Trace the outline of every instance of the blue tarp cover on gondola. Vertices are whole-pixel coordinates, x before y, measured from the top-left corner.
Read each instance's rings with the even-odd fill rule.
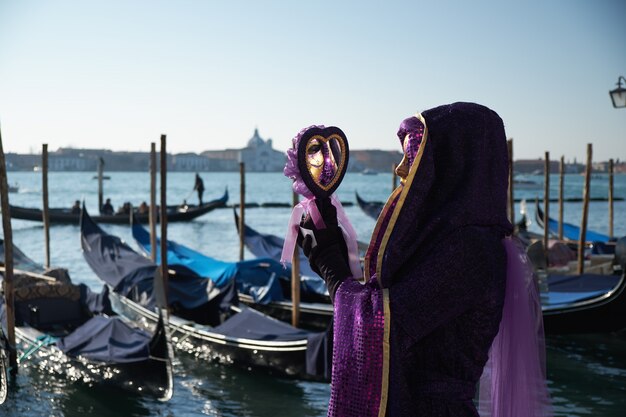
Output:
[[[284,239],[274,235],[261,233],[250,227],[244,224],[244,237],[245,243],[249,250],[257,257],[272,259],[277,262],[280,260],[284,243]],[[323,296],[329,294],[325,283],[311,268],[308,260],[301,250],[297,248],[300,257],[301,291],[303,295],[307,293],[315,294]],[[291,276],[291,269],[287,267],[286,275]],[[237,215],[235,213],[235,218],[237,225],[239,224]]]
[[[237,262],[223,262],[207,256],[173,241],[167,240],[167,261],[171,268],[176,269],[180,267],[187,271],[191,271],[201,277],[208,278],[219,288],[223,288],[234,279],[238,289],[241,293],[250,295],[256,303],[265,304],[274,301],[280,301],[284,300],[283,294],[278,277],[289,274],[280,263],[268,258],[262,258]],[[150,253],[150,236],[146,229],[139,224],[133,224],[132,229],[133,237],[146,253]],[[157,262],[160,262],[160,239],[157,239]]]
[[[614,275],[583,274],[574,276],[560,275],[549,275],[547,278],[549,291],[541,294],[542,300],[542,305],[546,307],[551,307],[572,304],[592,299],[606,294],[618,287],[622,276]]]
[[[151,308],[155,305],[154,288],[153,283],[157,267],[152,261],[136,252],[116,236],[110,235],[103,231],[88,215],[85,210],[82,217],[81,234],[84,257],[96,274],[119,294],[126,296],[133,292],[141,293],[143,297],[134,298],[146,307]],[[180,272],[169,274],[168,287],[168,300],[170,305],[177,305],[187,309],[194,309],[208,302],[212,297],[217,295],[220,291],[213,291],[215,286],[212,281]]]
[[[580,235],[580,227],[564,222],[563,225],[563,236],[568,239],[575,241],[579,239]],[[609,236],[596,232],[592,230],[587,230],[585,235],[587,241],[596,242],[607,242],[610,240]],[[559,229],[559,224],[557,220],[550,218],[549,221],[549,228],[552,233],[557,234]]]
[[[241,312],[233,316],[214,329],[217,333],[236,338],[241,338],[270,341],[270,340],[291,341],[306,339],[311,332],[297,329],[287,324],[262,314],[255,310],[248,308],[244,308]]]
[[[84,356],[90,360],[108,363],[127,363],[145,360],[149,358],[151,337],[147,332],[132,328],[126,323],[117,317],[109,318],[101,316],[95,316],[86,322],[69,335],[56,341],[57,347],[69,356],[75,357]]]
[[[23,253],[20,249],[13,245],[13,264],[15,268],[25,271],[37,273],[41,273],[44,269],[41,265],[35,262]],[[0,260],[4,265],[4,240],[0,238]]]

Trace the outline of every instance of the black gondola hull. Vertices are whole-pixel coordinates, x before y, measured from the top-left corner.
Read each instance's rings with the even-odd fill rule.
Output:
[[[300,321],[298,325],[303,328],[321,331],[326,330],[332,321],[333,313],[332,304],[310,303],[301,302],[299,310]],[[255,303],[251,297],[239,292],[239,300],[249,306],[263,313],[282,321],[291,323],[293,312],[293,306],[290,301],[280,302],[271,302],[267,304],[263,304]]]
[[[182,209],[178,206],[168,206],[168,211],[167,218],[168,222],[176,222],[189,221],[201,216],[217,208],[221,208],[226,206],[228,199],[228,192],[226,191],[224,195],[218,199],[209,202],[200,206],[189,206],[185,209]],[[72,213],[70,209],[52,208],[49,211],[49,218],[51,223],[64,224],[74,224],[78,225],[80,220],[80,213]],[[29,208],[10,205],[11,218],[32,221],[42,221],[43,217],[42,210],[34,208]],[[92,219],[98,223],[119,224],[129,224],[130,220],[129,214],[115,214],[113,215],[105,215],[93,216]],[[148,213],[139,213],[135,211],[134,215],[135,217],[134,221],[145,224],[149,223],[149,217]]]
[[[195,324],[176,317],[172,315],[168,323],[174,349],[189,354],[206,361],[232,365],[249,370],[259,370],[270,374],[301,379],[318,380],[320,379],[306,373],[306,357],[307,339],[282,344],[245,339],[233,340],[211,331],[209,327]],[[125,316],[132,320],[140,320],[149,326],[155,326],[157,318],[156,314],[131,300],[118,294],[110,294],[112,304],[117,313]]]
[[[544,307],[543,312],[544,326],[546,334],[572,334],[595,333],[604,333],[618,331],[626,328],[626,276],[622,275],[619,283],[614,289],[601,296],[588,300],[557,308],[550,308]]]
[[[153,358],[140,361],[127,363],[103,363],[87,359],[83,357],[71,357],[65,354],[53,344],[47,345],[41,343],[42,333],[28,326],[18,326],[16,330],[16,342],[18,346],[18,357],[25,356],[20,365],[27,363],[43,372],[63,377],[70,381],[83,383],[89,386],[103,386],[126,390],[133,393],[152,396],[160,400],[166,401],[171,398],[173,388],[171,362],[167,353],[167,341],[165,333],[157,329],[151,344],[155,349]]]

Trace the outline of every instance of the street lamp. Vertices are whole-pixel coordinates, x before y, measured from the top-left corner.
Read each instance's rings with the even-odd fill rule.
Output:
[[[613,107],[618,108],[622,108],[626,107],[626,88],[622,88],[622,81],[626,82],[626,78],[619,76],[617,86],[617,88],[609,92],[613,103]]]

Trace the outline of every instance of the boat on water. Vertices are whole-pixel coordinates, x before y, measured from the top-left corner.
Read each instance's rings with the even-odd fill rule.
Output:
[[[356,199],[358,205],[365,214],[374,219],[378,219],[378,217],[384,206],[384,202],[374,201],[369,202],[361,198],[357,192],[355,192]]]
[[[378,172],[372,169],[367,168],[362,171],[361,170],[361,175],[378,175]]]
[[[141,319],[156,325],[158,317],[154,310],[157,297],[166,298],[171,314],[168,324],[176,350],[191,354],[200,361],[230,364],[248,369],[258,369],[275,375],[316,380],[325,380],[329,378],[330,341],[327,332],[314,332],[298,329],[244,305],[240,305],[234,279],[219,288],[211,279],[199,276],[185,265],[170,265],[168,273],[168,289],[165,295],[154,284],[158,266],[146,257],[136,252],[120,239],[103,231],[83,209],[81,224],[81,242],[84,257],[97,276],[108,285],[114,310],[132,319]]]
[[[16,269],[14,276],[15,331],[18,359],[21,366],[30,365],[45,373],[61,375],[71,381],[84,383],[90,386],[101,386],[114,387],[166,401],[172,397],[173,384],[170,342],[160,316],[153,331],[149,331],[134,322],[111,314],[107,290],[95,295],[85,284],[73,284],[64,269],[45,270],[14,246],[13,252]],[[1,298],[0,309],[3,325],[6,325],[4,297]],[[0,240],[0,256],[4,265],[4,242]]]
[[[8,370],[9,366],[8,355],[8,342],[1,325],[0,328],[0,405],[6,401],[8,394],[9,387],[8,380]]]
[[[548,334],[601,333],[619,331],[626,328],[626,237],[618,240],[615,261],[618,267],[617,273],[609,274],[586,273],[582,275],[554,273],[548,274],[545,278],[548,290],[542,292],[541,297],[545,331]]]
[[[9,184],[8,187],[8,192],[11,193],[15,193],[19,192],[19,186],[18,184],[14,184],[14,185]]]
[[[586,230],[586,240],[591,249],[591,253],[596,254],[612,254],[615,250],[615,240],[610,238],[609,236],[592,230]],[[569,223],[563,222],[563,235],[564,239],[574,242],[578,241],[580,237],[580,227]],[[537,224],[541,227],[545,229],[545,215],[537,200],[535,203],[535,211]],[[558,236],[559,226],[559,221],[552,218],[548,218],[548,223],[549,233],[554,236]]]
[[[225,207],[228,201],[228,191],[227,188],[221,197],[201,205],[171,205],[167,206],[167,214],[168,222],[175,222],[190,221],[215,209]],[[49,208],[49,218],[51,223],[79,224],[80,218],[80,212],[73,211],[71,208]],[[42,210],[37,208],[28,208],[10,205],[11,218],[34,221],[42,221],[43,217]],[[130,220],[128,212],[123,214],[101,215],[94,216],[93,219],[99,223],[128,224]],[[149,214],[146,212],[141,213],[134,207],[134,215],[137,222],[145,223],[149,223]],[[157,222],[159,217],[157,213]]]
[[[578,333],[601,333],[620,330],[626,327],[626,280],[624,276],[624,262],[626,262],[626,248],[624,248],[620,259],[613,255],[600,255],[589,259],[586,267],[587,273],[579,276],[575,274],[575,265],[571,263],[561,267],[549,269],[545,278],[546,284],[542,287],[541,300],[545,328],[547,334]],[[278,243],[282,249],[282,241],[273,235],[263,235],[246,226],[244,239],[248,248],[256,255],[263,253],[269,254],[278,252]],[[323,315],[322,309],[309,313]],[[620,265],[621,261],[621,268],[616,269],[613,265]],[[621,244],[626,247],[626,240]],[[265,248],[273,248],[272,252]]]
[[[185,268],[198,276],[210,279],[220,288],[234,281],[237,288],[239,300],[257,310],[283,321],[291,323],[292,317],[291,286],[291,269],[284,266],[272,256],[263,256],[250,260],[235,262],[224,262],[208,256],[174,241],[167,240],[167,261],[169,266]],[[305,328],[319,330],[327,329],[333,314],[327,289],[323,280],[310,269],[308,262],[304,257],[301,271],[309,274],[301,278],[300,293],[300,325]],[[149,254],[151,249],[149,233],[140,225],[133,224],[132,233],[135,240],[144,253]],[[160,262],[160,245],[157,245],[157,262]]]
[[[513,183],[514,189],[534,190],[538,190],[542,188],[544,185],[540,182],[528,179],[521,177],[515,177]]]

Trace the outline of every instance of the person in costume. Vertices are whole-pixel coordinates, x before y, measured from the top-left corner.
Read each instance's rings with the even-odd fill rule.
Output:
[[[401,177],[400,186],[393,191],[377,221],[365,259],[364,282],[354,279],[348,263],[345,239],[337,222],[335,207],[327,198],[315,201],[326,227],[318,230],[308,215],[299,226],[312,230],[315,239],[309,234],[300,236],[299,241],[313,269],[326,281],[334,306],[334,339],[331,393],[328,415],[345,417],[470,416],[489,415],[496,417],[530,417],[550,415],[551,411],[545,380],[542,315],[532,268],[522,248],[511,236],[512,226],[507,218],[508,158],[505,132],[501,118],[487,107],[472,103],[453,103],[428,110],[403,120],[397,133],[405,156],[395,172]]]

